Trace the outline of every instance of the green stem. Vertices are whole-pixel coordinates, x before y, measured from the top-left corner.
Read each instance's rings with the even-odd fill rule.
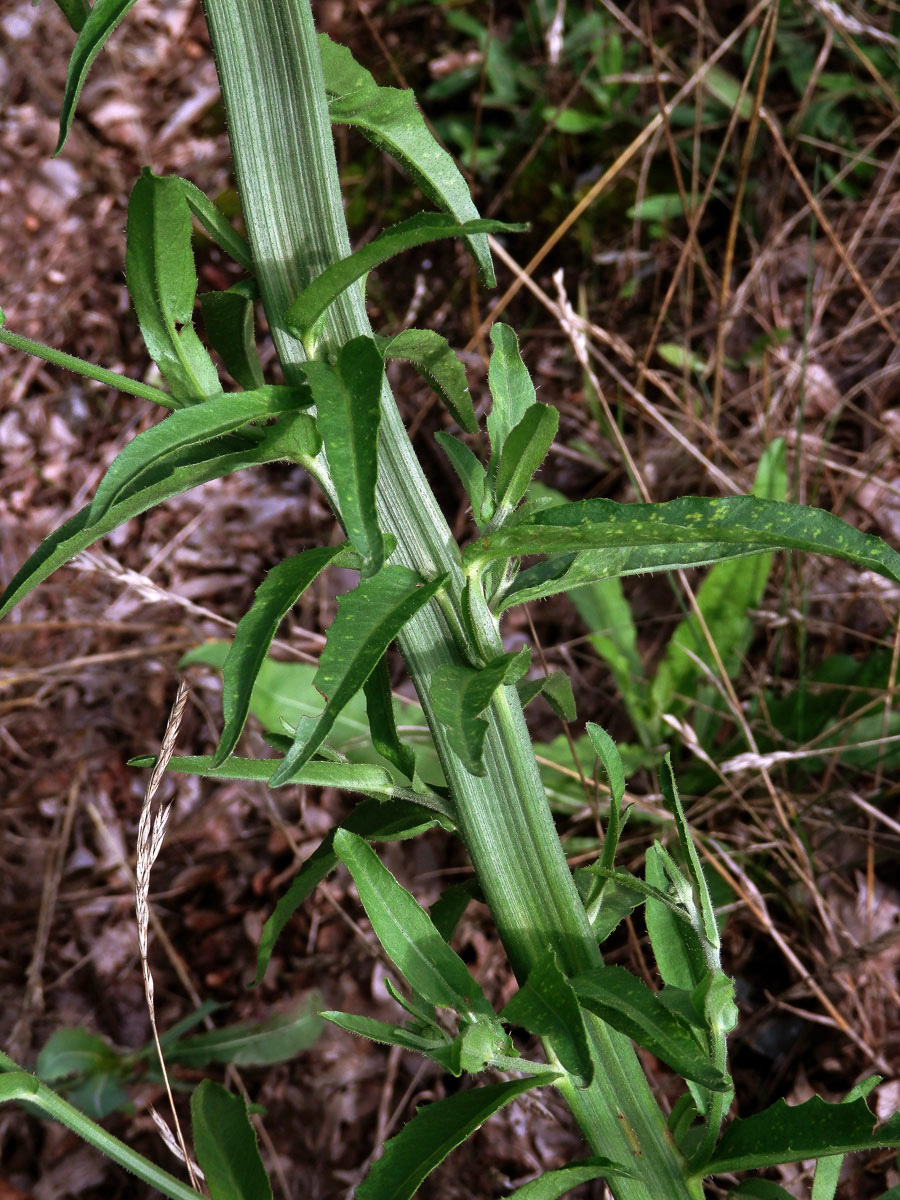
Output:
[[[227,114],[238,184],[264,306],[287,382],[296,382],[305,351],[286,329],[283,317],[291,301],[324,267],[350,253],[314,25],[309,0],[204,0]],[[602,960],[566,862],[546,799],[515,688],[501,689],[488,714],[484,778],[473,777],[455,755],[429,706],[429,681],[439,666],[463,662],[438,603],[431,603],[406,628],[398,641],[423,706],[454,800],[457,823],[514,970],[521,981],[550,946],[568,974],[587,970]],[[588,1089],[562,1088],[593,1151],[632,1166],[641,1179],[612,1182],[617,1200],[699,1200],[703,1189],[685,1179],[685,1162],[670,1137],[630,1042],[594,1018],[588,1019],[597,1059],[595,1083]],[[447,571],[449,600],[460,613],[463,583],[455,543],[416,458],[389,389],[384,386],[378,504],[382,527],[398,538],[394,559],[416,568],[426,579]],[[334,350],[352,337],[371,334],[361,289],[353,286],[330,309],[322,350]]]
[[[0,343],[35,356],[47,362],[107,385],[115,389],[161,405],[169,409],[174,409],[176,404],[167,392],[106,369],[79,358],[57,350],[49,346],[0,328]]]
[[[0,1052],[0,1102],[15,1100],[34,1105],[49,1117],[60,1122],[107,1157],[148,1184],[173,1200],[197,1200],[198,1193],[192,1188],[142,1156],[101,1127],[31,1074],[21,1069],[11,1058]]]

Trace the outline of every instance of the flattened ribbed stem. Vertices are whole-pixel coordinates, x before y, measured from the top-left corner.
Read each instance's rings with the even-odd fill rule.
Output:
[[[292,383],[305,353],[285,328],[282,317],[293,297],[328,264],[350,253],[310,0],[204,0],[227,112],[238,183],[263,301],[286,378]],[[515,689],[503,689],[490,710],[484,778],[472,777],[453,752],[430,710],[427,685],[437,667],[461,661],[440,609],[433,602],[406,627],[399,644],[423,706],[453,795],[459,829],[515,972],[523,980],[538,957],[553,946],[566,972],[581,972],[602,961],[568,868],[545,796]],[[665,1125],[630,1043],[595,1018],[588,1019],[597,1058],[596,1083],[581,1091],[566,1087],[565,1094],[593,1151],[634,1167],[640,1181],[618,1180],[612,1184],[617,1200],[698,1200],[703,1190],[683,1179],[683,1160],[666,1133]],[[390,390],[384,387],[378,504],[381,524],[398,538],[394,561],[407,563],[427,577],[449,571],[451,596],[458,601],[462,584],[457,548],[406,435]],[[350,338],[371,333],[361,288],[353,287],[330,308],[326,340],[335,348]]]

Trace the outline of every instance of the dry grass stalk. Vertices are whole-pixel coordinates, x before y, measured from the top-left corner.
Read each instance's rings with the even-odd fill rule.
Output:
[[[157,760],[145,794],[137,833],[137,858],[135,876],[135,902],[140,956],[146,1001],[155,1045],[172,1114],[180,1153],[186,1165],[191,1185],[199,1191],[199,1185],[176,1110],[159,1036],[155,1014],[153,979],[148,960],[148,936],[150,919],[149,900],[150,873],[161,849],[171,804],[154,807],[153,800],[174,752],[178,733],[188,697],[188,687],[182,681],[170,715]]]

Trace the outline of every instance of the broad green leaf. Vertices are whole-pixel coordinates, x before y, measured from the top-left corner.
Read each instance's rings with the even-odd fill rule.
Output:
[[[481,218],[459,223],[453,218],[440,213],[422,212],[387,229],[359,250],[326,268],[291,304],[285,316],[286,326],[303,341],[308,350],[312,348],[319,322],[330,305],[341,293],[373,269],[401,252],[436,240],[453,237],[468,238],[476,234],[522,231],[525,227]]]
[[[594,1067],[582,1012],[572,985],[560,969],[555,955],[551,949],[532,967],[526,980],[501,1012],[500,1017],[506,1023],[520,1026],[535,1035],[549,1039],[554,1053],[567,1071],[581,1080],[581,1086],[589,1086],[594,1077]]]
[[[234,638],[223,668],[223,710],[225,724],[213,761],[214,767],[220,767],[232,752],[242,732],[250,707],[252,691],[278,626],[302,594],[335,557],[341,546],[312,549],[291,557],[273,567],[256,591],[253,604],[237,625]]]
[[[248,393],[219,394],[202,404],[175,411],[157,424],[134,437],[115,458],[98,486],[89,509],[91,523],[100,522],[109,511],[127,495],[140,488],[145,475],[162,470],[172,459],[177,461],[184,452],[234,432],[254,421],[309,403],[308,393],[290,388],[271,387]]]
[[[75,1075],[89,1075],[106,1071],[117,1064],[118,1057],[114,1049],[99,1035],[90,1033],[83,1028],[59,1029],[52,1034],[39,1053],[34,1073],[41,1079],[48,1082]]]
[[[259,442],[253,444],[233,436],[196,446],[191,446],[142,476],[136,489],[124,496],[97,521],[91,520],[91,505],[87,506],[46,538],[15,575],[0,598],[0,618],[36,586],[77,554],[131,518],[164,501],[210,480],[223,477],[241,469],[285,457],[285,445],[290,441],[293,422],[311,419],[303,414],[283,419],[276,428],[267,429]]]
[[[97,0],[80,28],[79,35],[69,61],[61,110],[59,139],[53,156],[60,154],[67,138],[81,91],[90,67],[110,34],[133,6],[136,0]],[[68,8],[75,9],[75,0],[70,0],[63,12],[70,19]]]
[[[222,391],[215,367],[193,328],[192,319],[197,283],[192,247],[192,217],[179,178],[154,176],[146,167],[134,186],[129,202],[126,236],[126,280],[147,350],[165,377],[179,406],[194,404]]]
[[[876,537],[858,531],[827,511],[746,496],[708,499],[689,497],[658,504],[622,504],[602,498],[546,508],[521,524],[506,527],[471,544],[464,553],[464,563],[473,566],[497,559],[535,553],[590,552],[577,570],[579,553],[565,574],[554,579],[544,588],[532,588],[528,599],[563,591],[570,585],[611,576],[700,565],[767,550],[798,549],[840,557],[900,583],[900,555]],[[503,608],[523,600],[505,600]]]
[[[327,34],[319,34],[319,45],[331,122],[338,124],[348,124],[358,129],[380,149],[387,152],[401,164],[424,194],[461,222],[478,216],[467,183],[451,157],[432,135],[416,105],[412,91],[378,86],[370,73],[355,61],[349,50],[331,41]],[[493,288],[496,284],[486,234],[482,233],[465,239],[478,265],[485,286]]]
[[[74,1105],[65,1100],[31,1073],[18,1069],[16,1063],[0,1052],[0,1104],[11,1101],[39,1109],[46,1116],[61,1123],[97,1149],[108,1158],[173,1200],[197,1200],[197,1194],[192,1188],[142,1156],[93,1121]]]
[[[224,291],[201,293],[200,300],[208,342],[219,355],[227,371],[243,389],[250,391],[263,385],[264,377],[256,346],[254,323],[254,300],[247,285],[240,283]]]
[[[335,1011],[323,1011],[320,1016],[348,1032],[382,1044],[395,1045],[407,1050],[425,1055],[438,1063],[455,1077],[459,1077],[463,1070],[460,1059],[460,1046],[435,1026],[430,1027],[431,1036],[427,1036],[425,1030],[421,1033],[363,1016]]]
[[[409,779],[414,779],[416,768],[415,755],[412,749],[401,741],[397,729],[391,693],[390,680],[386,659],[383,657],[364,685],[368,717],[373,743],[377,751]]]
[[[742,119],[749,120],[753,112],[753,101],[751,89],[745,90],[741,96],[741,84],[735,77],[718,65],[712,64],[704,74],[702,86],[709,91],[712,96],[730,111],[737,110]]]
[[[527,409],[536,403],[535,389],[530,376],[521,358],[516,333],[508,326],[497,321],[492,327],[490,333],[493,348],[489,368],[489,386],[493,403],[486,422],[492,449],[490,476],[495,477],[504,445],[511,431],[523,418]]]
[[[738,672],[754,631],[747,610],[760,606],[774,558],[769,554],[718,563],[710,569],[696,593],[697,605],[710,636],[717,649],[727,675],[732,679]],[[719,669],[697,616],[692,611],[676,627],[652,683],[651,694],[657,712],[672,712],[684,707],[683,697],[694,698],[699,680],[704,678],[702,666],[695,662],[696,657],[715,674]],[[783,501],[786,494],[785,448],[783,439],[777,439],[763,453],[757,471],[752,494],[762,499]]]
[[[374,931],[386,953],[413,990],[430,1004],[453,1009],[472,1021],[480,1015],[493,1020],[495,1015],[480,987],[458,955],[449,947],[414,897],[398,883],[363,839],[345,828],[335,832],[334,850],[351,874]]]
[[[74,32],[79,33],[83,27],[86,19],[90,12],[90,6],[86,0],[54,0],[57,6],[63,14]]]
[[[822,1158],[817,1162],[810,1196],[810,1200],[834,1200],[843,1163],[843,1156],[835,1155]],[[844,1098],[842,1103],[850,1103],[859,1098],[867,1096],[875,1086],[882,1082],[882,1076],[872,1075],[856,1084]]]
[[[678,918],[668,905],[659,900],[647,898],[645,914],[648,933],[658,970],[665,983],[690,992],[703,978],[707,970],[707,964],[697,933],[691,924]],[[663,893],[670,891],[670,872],[677,871],[677,867],[658,843],[647,849],[645,860],[645,876],[647,884]],[[687,880],[682,883],[687,888]]]
[[[447,729],[450,742],[471,773],[479,776],[485,773],[482,757],[488,722],[479,716],[488,706],[498,687],[515,683],[528,668],[529,651],[523,651],[498,656],[481,669],[452,665],[442,665],[432,676],[430,692],[434,715]]]
[[[635,1178],[634,1172],[623,1166],[601,1157],[593,1157],[572,1162],[563,1167],[548,1171],[536,1179],[526,1184],[510,1194],[509,1200],[556,1200],[570,1190],[580,1185],[599,1179],[618,1177]]]
[[[407,329],[387,341],[381,348],[384,358],[396,358],[413,363],[442,400],[461,429],[473,434],[478,432],[478,423],[469,390],[465,367],[444,337],[432,330]]]
[[[602,965],[574,978],[570,981],[581,1004],[665,1062],[685,1078],[694,1080],[715,1091],[726,1091],[730,1086],[730,1081],[717,1070],[702,1051],[692,1030],[659,1000],[658,996],[637,977],[623,967]]]
[[[166,1049],[166,1061],[195,1069],[211,1063],[228,1063],[240,1066],[263,1066],[288,1061],[313,1045],[322,1031],[322,1022],[316,1010],[321,1002],[319,995],[311,994],[294,1003],[290,1010],[258,1021],[246,1021],[181,1039]]]
[[[93,1120],[100,1121],[117,1111],[135,1112],[130,1095],[122,1086],[122,1077],[118,1069],[106,1072],[96,1072],[65,1086],[66,1097],[69,1101]]]
[[[467,445],[457,438],[443,431],[438,431],[434,436],[443,450],[460,480],[471,503],[475,522],[481,529],[484,519],[485,489],[487,474],[484,467]]]
[[[253,275],[254,269],[251,250],[247,240],[237,232],[216,205],[198,188],[188,180],[179,177],[179,182],[192,215],[210,236],[229,256],[249,273]]]
[[[629,220],[641,220],[662,223],[666,223],[685,214],[682,196],[678,193],[661,193],[656,195],[646,197],[626,210],[626,214]]]
[[[410,1200],[426,1177],[454,1148],[462,1143],[492,1115],[505,1105],[532,1088],[551,1083],[559,1076],[549,1071],[546,1075],[533,1076],[461,1092],[420,1109],[400,1133],[386,1142],[382,1156],[375,1162],[365,1180],[356,1188],[356,1200]]]
[[[259,1155],[256,1134],[250,1122],[245,1100],[228,1092],[225,1088],[206,1078],[193,1092],[191,1098],[192,1132],[197,1161],[204,1173],[211,1200],[272,1200],[272,1190]]]
[[[293,745],[270,781],[271,787],[281,786],[308,761],[327,736],[341,710],[362,687],[390,644],[408,621],[431,599],[443,584],[443,577],[423,585],[417,572],[403,566],[387,566],[338,600],[338,612],[330,628],[315,679],[315,686],[327,700],[325,709],[311,727],[298,726]]]
[[[737,1118],[728,1125],[710,1159],[696,1167],[695,1174],[706,1176],[865,1150],[900,1146],[900,1115],[895,1115],[886,1122],[880,1123],[862,1098],[846,1103],[830,1104],[816,1096],[801,1104],[790,1106],[782,1099],[762,1112],[747,1118]]]
[[[339,503],[341,520],[350,542],[366,562],[366,574],[375,574],[384,562],[384,542],[378,522],[375,499],[378,469],[378,439],[381,416],[381,393],[384,370],[383,360],[372,337],[357,337],[341,346],[335,365],[320,361],[303,363],[302,368],[310,385],[317,410],[317,424],[322,437]]]
[[[523,708],[538,695],[542,694],[560,720],[571,722],[575,720],[577,715],[573,691],[570,679],[562,670],[554,670],[542,678],[535,680],[520,680],[516,685]]]
[[[263,927],[258,947],[256,985],[261,982],[278,938],[289,920],[314,889],[337,865],[337,857],[334,848],[334,836],[339,828],[347,829],[368,840],[383,841],[404,840],[423,832],[438,823],[437,817],[421,806],[404,800],[369,801],[359,803],[347,818],[332,830],[306,860]]]
[[[524,496],[533,476],[543,461],[556,435],[559,421],[559,411],[552,406],[536,403],[528,408],[519,422],[513,427],[504,441],[499,461],[494,492],[497,509],[512,510]]]

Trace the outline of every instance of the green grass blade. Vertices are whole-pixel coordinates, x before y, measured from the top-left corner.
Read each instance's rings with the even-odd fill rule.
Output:
[[[581,1004],[665,1062],[685,1078],[693,1080],[714,1091],[727,1091],[731,1083],[710,1061],[701,1049],[691,1028],[672,1012],[647,985],[625,968],[614,966],[601,966],[574,978],[570,981]]]
[[[499,656],[480,669],[451,665],[441,666],[432,677],[430,695],[435,716],[447,729],[450,742],[470,772],[477,776],[483,775],[485,770],[482,758],[488,724],[479,716],[487,707],[498,687],[515,683],[528,668],[530,653],[526,650]]]
[[[60,118],[60,133],[54,156],[58,155],[63,148],[69,132],[82,88],[92,63],[115,28],[133,6],[136,0],[96,0],[80,31],[69,61]]]
[[[351,544],[365,560],[365,574],[374,575],[384,562],[384,542],[376,511],[376,493],[378,469],[378,439],[381,416],[381,393],[384,371],[383,360],[372,338],[358,337],[341,347],[334,365],[320,361],[309,362],[304,368],[317,410],[317,425],[323,440],[340,509],[341,520]]]
[[[259,1155],[256,1134],[250,1122],[245,1099],[230,1093],[220,1085],[206,1078],[191,1095],[192,1128],[194,1147],[198,1162],[203,1171],[212,1200],[272,1200],[272,1190]]]
[[[303,342],[311,356],[314,351],[318,324],[331,304],[349,287],[373,269],[403,251],[440,239],[501,232],[518,232],[526,227],[481,218],[461,223],[441,213],[422,212],[387,229],[362,248],[328,267],[292,302],[285,316],[286,324]]]
[[[495,477],[503,447],[510,432],[523,418],[527,409],[536,403],[535,389],[530,376],[521,358],[516,333],[508,326],[497,321],[492,327],[490,333],[493,348],[489,368],[489,386],[493,403],[486,422],[492,449],[490,476]]]
[[[445,338],[433,330],[407,329],[389,340],[381,348],[385,358],[396,358],[413,363],[441,399],[461,429],[476,434],[478,426],[464,366]]]
[[[307,761],[323,742],[343,707],[363,685],[390,644],[410,618],[431,599],[443,584],[443,577],[423,585],[418,573],[397,564],[385,568],[339,599],[337,615],[330,629],[315,680],[316,687],[327,699],[326,708],[310,730],[302,724],[298,728],[292,748],[270,780],[271,786],[281,786]]]
[[[420,1109],[400,1133],[385,1143],[383,1155],[375,1163],[364,1181],[356,1190],[356,1200],[410,1200],[426,1177],[452,1150],[463,1142],[493,1114],[520,1095],[532,1088],[553,1082],[557,1075],[549,1071],[546,1075],[536,1076],[464,1091]]]
[[[223,712],[225,723],[213,760],[213,766],[220,767],[232,752],[240,736],[250,709],[252,691],[278,626],[303,593],[340,551],[340,546],[312,549],[291,557],[272,568],[256,591],[253,604],[237,625],[234,638],[223,668]]]
[[[696,1167],[693,1174],[706,1176],[860,1151],[900,1146],[900,1114],[880,1124],[862,1097],[849,1103],[830,1104],[815,1096],[801,1104],[790,1106],[782,1099],[762,1112],[744,1119],[736,1118],[726,1128],[710,1159]]]
[[[409,892],[399,884],[362,838],[344,828],[337,831],[334,838],[335,852],[350,872],[374,931],[386,953],[415,993],[431,1004],[454,1010],[473,1021],[480,1016],[494,1020],[495,1013],[468,968],[437,931],[427,913]]]
[[[581,1079],[581,1086],[588,1086],[593,1079],[594,1069],[582,1012],[571,983],[562,973],[554,954],[550,952],[532,968],[527,979],[500,1014],[502,1022],[522,1027],[530,1033],[549,1039],[554,1053],[565,1070]]]
[[[222,391],[215,367],[191,325],[197,282],[192,247],[192,218],[180,180],[174,177],[155,176],[146,167],[133,188],[129,202],[126,235],[126,280],[147,349],[171,387],[174,397],[184,405],[192,404]]]
[[[464,562],[473,565],[524,554],[591,551],[590,568],[594,578],[697,565],[767,550],[796,549],[839,557],[900,583],[900,555],[878,538],[861,532],[827,511],[744,496],[708,499],[689,497],[658,504],[622,504],[604,499],[575,502],[543,510],[524,523],[503,529],[472,544],[464,553]],[[551,591],[567,590],[567,584],[589,582],[584,578],[575,578],[571,567],[567,574],[550,582]]]
[[[358,129],[375,145],[392,156],[402,165],[425,195],[461,223],[479,216],[464,178],[451,157],[432,135],[416,105],[412,91],[379,86],[369,72],[355,61],[349,50],[335,43],[325,34],[320,34],[318,40],[331,121],[336,124],[348,124]],[[496,283],[486,234],[477,234],[465,240],[479,268],[484,286],[494,287]]]

